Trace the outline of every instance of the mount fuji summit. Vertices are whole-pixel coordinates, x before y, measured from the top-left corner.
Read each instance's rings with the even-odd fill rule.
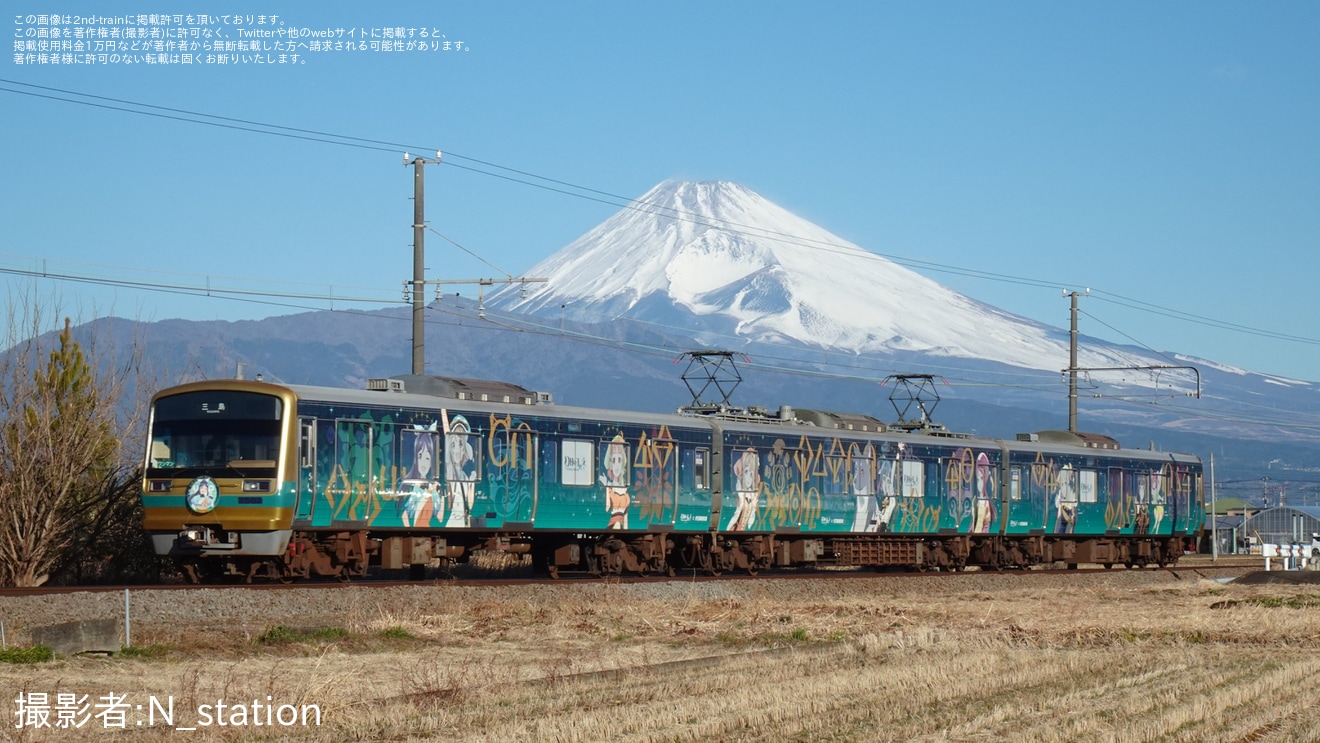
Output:
[[[664,181],[602,223],[526,272],[549,281],[524,297],[509,287],[491,296],[492,305],[506,311],[593,322],[627,318],[691,331],[698,340],[718,348],[754,342],[784,343],[864,354],[914,353],[990,361],[1034,370],[1059,370],[1069,358],[1065,332],[1002,311],[958,293],[845,240],[775,204],[737,183]],[[1131,351],[1119,357],[1093,345],[1078,358],[1081,366],[1098,367],[1133,363]]]

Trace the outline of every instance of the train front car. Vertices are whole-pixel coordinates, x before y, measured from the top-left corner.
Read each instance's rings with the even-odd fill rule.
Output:
[[[288,549],[297,495],[296,433],[296,398],[291,390],[259,382],[234,380],[191,383],[163,390],[153,397],[143,485],[144,526],[151,535],[157,555],[175,558],[193,581],[230,577],[248,580]]]

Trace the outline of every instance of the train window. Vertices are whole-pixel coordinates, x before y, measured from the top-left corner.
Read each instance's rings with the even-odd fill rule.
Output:
[[[542,439],[540,462],[541,470],[541,482],[546,483],[553,483],[557,481],[559,476],[559,470],[558,445],[556,441],[547,437]]]
[[[708,469],[709,451],[703,448],[695,449],[693,465],[694,486],[696,490],[703,491],[709,489]]]
[[[567,439],[562,442],[562,453],[560,458],[561,480],[562,485],[577,486],[589,486],[593,484],[594,460],[593,448],[591,441]]]
[[[1111,467],[1107,470],[1106,485],[1107,501],[1122,503],[1129,502],[1132,497],[1132,491],[1127,473],[1122,469],[1115,467]]]
[[[1072,469],[1070,465],[1064,465],[1058,473],[1058,486],[1057,497],[1060,503],[1076,503],[1078,499],[1076,472]]]
[[[211,390],[209,391],[177,394],[157,400],[154,417],[156,421],[241,420],[257,420],[278,421],[282,419],[283,403],[279,398],[267,394],[235,391]]]
[[[1097,485],[1098,479],[1097,472],[1093,470],[1082,470],[1077,472],[1078,500],[1083,503],[1094,503],[1098,501],[1098,489]]]
[[[876,493],[883,498],[890,498],[901,491],[900,483],[901,469],[896,467],[894,461],[890,459],[881,459],[878,465]]]
[[[1019,501],[1022,497],[1022,469],[1019,467],[1014,467],[1010,469],[1009,492],[1009,499],[1013,501]]]
[[[450,482],[475,482],[481,480],[481,436],[468,434],[466,425],[458,426],[457,419],[445,436],[445,479]]]
[[[925,496],[925,470],[924,463],[919,461],[903,460],[901,471],[901,496],[911,498],[920,498]]]
[[[730,455],[730,471],[733,477],[735,491],[746,493],[759,491],[760,458],[755,448],[747,446],[733,450]]]
[[[621,488],[627,488],[629,484],[629,448],[621,434],[616,434],[610,442],[601,444],[600,453],[602,470],[601,481],[606,487]]]
[[[312,418],[301,418],[300,423],[299,450],[300,454],[300,466],[305,468],[314,466],[316,446],[315,431],[316,421]]]
[[[403,429],[397,434],[400,440],[399,455],[396,460],[398,472],[404,473],[402,479],[409,487],[416,486],[424,487],[428,483],[439,480],[438,445],[440,434],[434,431],[425,431],[413,429]],[[401,482],[400,487],[405,487]]]
[[[825,495],[840,495],[846,493],[847,469],[847,461],[845,457],[834,455],[826,456],[826,465],[824,485],[823,491]]]
[[[1149,503],[1157,505],[1165,504],[1167,501],[1167,479],[1162,471],[1150,472],[1149,480],[1150,484],[1149,493]]]
[[[153,440],[151,451],[152,467],[160,467],[171,466],[173,463],[173,457],[171,453],[169,439],[163,440]]]
[[[859,450],[856,444],[852,446],[850,452],[850,467],[849,471],[852,493],[856,496],[869,496],[874,492],[875,474],[874,449],[869,443],[864,450]]]

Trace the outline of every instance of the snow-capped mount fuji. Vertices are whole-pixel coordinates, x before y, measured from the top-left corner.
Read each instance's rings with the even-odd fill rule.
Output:
[[[701,339],[727,346],[737,341],[792,342],[860,354],[906,352],[992,361],[1023,368],[1058,371],[1069,359],[1065,333],[981,303],[853,244],[792,213],[737,183],[668,181],[658,185],[607,220],[526,272],[549,280],[524,298],[510,288],[492,295],[491,304],[503,310],[598,322],[623,317],[694,330]],[[1131,365],[1132,354],[1120,356],[1089,349],[1079,357],[1080,366],[1107,367]]]

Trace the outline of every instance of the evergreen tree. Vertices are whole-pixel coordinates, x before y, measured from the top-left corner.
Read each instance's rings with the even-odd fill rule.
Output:
[[[124,493],[136,500],[136,467],[125,467],[120,456],[125,449],[117,431],[123,374],[100,373],[89,361],[73,335],[70,321],[66,319],[56,347],[40,362],[37,333],[9,349],[0,363],[0,490],[0,585],[35,586],[45,583],[59,568],[72,573],[90,556],[86,553],[125,516]]]

